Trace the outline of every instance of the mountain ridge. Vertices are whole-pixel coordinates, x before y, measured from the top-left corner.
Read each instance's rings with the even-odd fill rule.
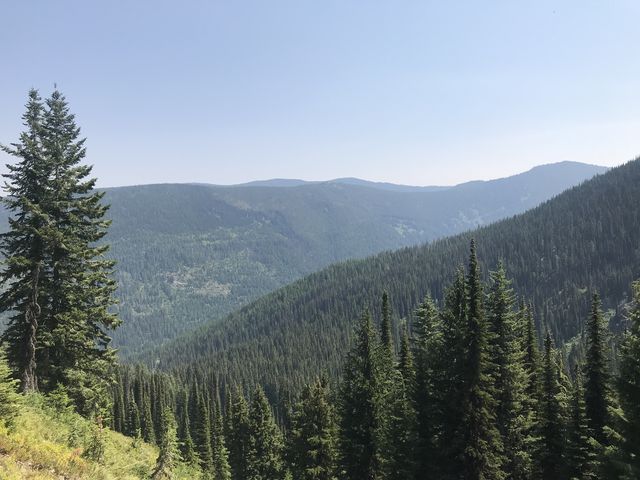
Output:
[[[361,260],[352,260],[330,266],[267,295],[231,314],[223,322],[211,322],[195,331],[138,358],[158,368],[190,371],[214,366],[219,379],[243,383],[261,383],[277,390],[285,378],[290,388],[296,388],[318,373],[321,365],[334,375],[338,374],[340,353],[347,348],[351,326],[364,308],[371,308],[374,315],[379,313],[379,298],[385,290],[389,292],[395,313],[396,328],[400,318],[410,318],[412,311],[428,292],[438,300],[458,266],[465,264],[470,238],[475,237],[485,276],[502,259],[517,292],[533,302],[537,311],[538,329],[549,328],[558,341],[567,340],[581,331],[590,306],[590,294],[597,289],[615,322],[632,280],[640,276],[640,249],[636,241],[640,236],[640,160],[635,160],[572,188],[529,211],[484,227],[425,245],[386,252]]]
[[[254,187],[223,187],[187,184],[159,184],[106,189],[105,202],[112,204],[108,214],[112,222],[106,241],[112,245],[110,256],[117,260],[116,277],[119,283],[117,312],[124,319],[123,326],[114,332],[114,342],[124,357],[142,348],[149,348],[172,339],[209,321],[221,318],[264,294],[335,262],[351,258],[360,258],[386,250],[428,242],[521,212],[605,169],[583,164],[560,164],[542,169],[556,174],[542,175],[540,170],[489,182],[483,182],[432,192],[401,192],[350,184],[320,183],[290,188]]]

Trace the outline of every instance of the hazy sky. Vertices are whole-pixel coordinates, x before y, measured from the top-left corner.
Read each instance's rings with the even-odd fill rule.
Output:
[[[35,86],[48,96],[55,81],[67,97],[88,142],[88,159],[103,186],[158,182],[189,182],[231,183],[275,177],[318,179],[349,176],[411,184],[450,184],[472,179],[501,177],[538,165],[567,159],[613,166],[640,155],[640,4],[637,0],[603,1],[360,1],[341,0],[183,1],[4,1],[0,7],[0,143],[14,142],[21,128],[20,118],[28,89]]]

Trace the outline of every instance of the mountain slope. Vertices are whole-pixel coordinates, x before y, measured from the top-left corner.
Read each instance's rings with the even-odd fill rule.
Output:
[[[97,461],[84,455],[95,437],[95,424],[68,409],[55,408],[53,400],[37,394],[32,394],[23,398],[20,415],[15,429],[10,432],[4,425],[0,425],[0,480],[59,480],[63,479],[76,480],[127,480],[148,479],[153,471],[158,455],[158,449],[140,440],[135,440],[105,428],[103,432],[104,450],[104,459]],[[174,479],[194,480],[202,477],[198,469],[179,462],[174,472]]]
[[[118,262],[119,312],[125,323],[115,334],[115,343],[124,354],[171,339],[208,321],[218,319],[264,294],[332,263],[350,258],[360,258],[385,250],[427,242],[524,211],[567,188],[603,171],[602,167],[572,163],[564,163],[539,167],[523,174],[495,181],[473,183],[434,192],[401,192],[336,183],[323,183],[284,188],[266,187],[219,187],[195,185],[155,185],[109,189],[106,198],[112,205],[110,213],[113,224],[107,240],[112,244],[112,255]]]
[[[361,185],[350,185],[348,179],[286,187],[186,185],[166,184],[107,189],[106,200],[112,205],[109,215],[113,222],[107,240],[112,245],[111,256],[117,260],[119,313],[125,322],[114,334],[114,344],[121,348],[121,356],[167,341],[208,321],[218,319],[267,293],[332,263],[350,258],[360,258],[385,250],[423,243],[521,212],[536,205],[563,190],[605,170],[601,167],[567,162],[538,167],[526,173],[494,181],[468,183],[438,191],[395,191],[371,182]]]
[[[475,236],[484,273],[503,259],[517,291],[534,301],[539,322],[548,325],[558,340],[569,339],[580,330],[587,313],[590,293],[597,288],[608,308],[615,308],[623,298],[631,281],[640,275],[640,160],[635,160],[570,190],[526,213],[477,230],[435,242],[429,245],[388,252],[363,260],[345,262],[320,271],[262,298],[219,322],[212,323],[188,336],[180,339],[144,358],[149,363],[164,368],[192,366],[201,369],[211,369],[223,380],[258,382],[272,386],[285,384],[296,386],[323,368],[336,372],[354,321],[366,306],[376,312],[383,289],[389,291],[397,317],[408,317],[427,292],[440,299],[456,268],[466,261],[469,241]]]

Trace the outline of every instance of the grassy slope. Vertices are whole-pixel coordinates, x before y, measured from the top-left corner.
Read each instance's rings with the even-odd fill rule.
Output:
[[[4,426],[0,426],[0,480],[16,480],[31,479],[35,480],[64,479],[129,480],[149,478],[158,454],[157,448],[140,441],[135,445],[133,439],[109,430],[105,430],[105,450],[104,461],[99,463],[82,458],[84,447],[91,438],[92,426],[90,422],[74,413],[64,411],[60,412],[47,405],[41,396],[33,395],[26,398],[15,428],[10,432]],[[175,472],[175,479],[198,479],[201,475],[191,467],[180,465]]]

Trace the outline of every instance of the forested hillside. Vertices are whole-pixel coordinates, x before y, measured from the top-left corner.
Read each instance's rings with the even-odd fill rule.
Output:
[[[411,314],[427,293],[441,301],[444,286],[450,282],[457,266],[463,264],[470,238],[476,238],[485,273],[503,259],[517,292],[533,302],[539,324],[547,325],[558,342],[569,339],[583,328],[591,294],[597,287],[607,309],[615,310],[626,297],[630,282],[640,275],[640,160],[635,160],[570,190],[526,213],[471,232],[438,241],[426,246],[407,248],[357,261],[350,261],[327,268],[266,296],[226,318],[223,322],[215,322],[143,358],[147,363],[166,369],[191,366],[214,372],[220,379],[243,383],[260,383],[274,389],[297,387],[322,370],[338,373],[341,353],[347,348],[352,325],[366,305],[377,313],[377,300],[385,289],[389,292],[396,321]]]
[[[535,168],[526,173],[494,181],[468,183],[436,192],[394,185],[343,179],[332,182],[312,183],[290,188],[241,186],[221,187],[206,185],[152,185],[106,189],[105,201],[112,205],[107,215],[114,221],[105,240],[112,245],[109,255],[117,261],[116,276],[119,284],[117,313],[123,320],[123,326],[114,335],[114,342],[120,349],[120,356],[127,357],[132,346],[136,350],[165,341],[209,321],[218,319],[264,294],[339,260],[362,257],[385,250],[432,240],[523,211],[605,169],[596,166],[567,162]],[[6,226],[6,212],[1,222]]]
[[[364,181],[364,186],[329,182],[289,188],[199,186],[195,185],[156,185],[108,189],[106,199],[112,205],[109,214],[113,221],[107,240],[112,246],[111,254],[117,261],[119,312],[124,324],[114,335],[114,342],[126,357],[132,345],[137,349],[170,339],[205,322],[219,319],[262,295],[337,261],[363,257],[385,250],[426,242],[521,212],[605,170],[596,166],[566,162],[536,168],[526,173],[494,181],[469,183],[437,192],[423,191],[389,191]]]

